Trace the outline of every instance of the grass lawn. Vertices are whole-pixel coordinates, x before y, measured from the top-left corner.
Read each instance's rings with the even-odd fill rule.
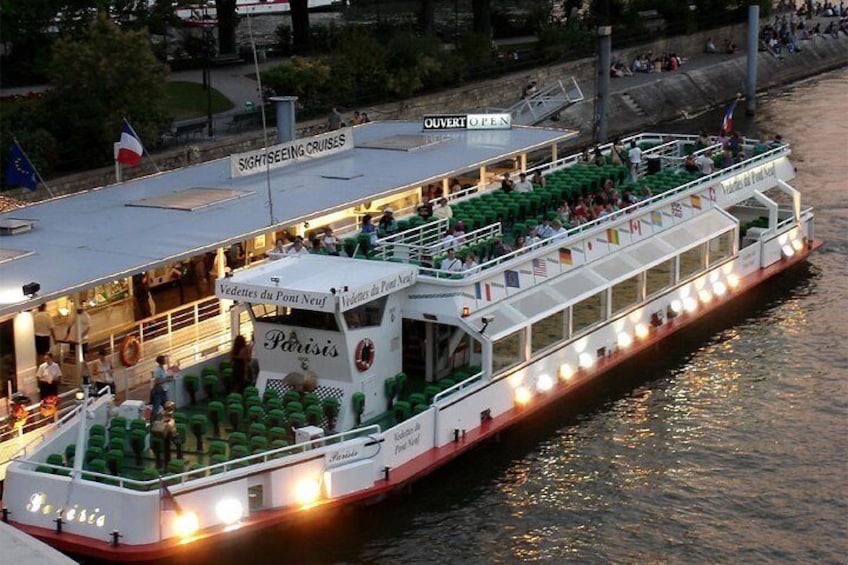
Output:
[[[176,121],[207,115],[207,93],[204,89],[202,84],[190,82],[173,81],[168,83],[166,88],[167,108]],[[213,114],[228,110],[234,106],[226,97],[213,87],[211,95],[211,105]]]

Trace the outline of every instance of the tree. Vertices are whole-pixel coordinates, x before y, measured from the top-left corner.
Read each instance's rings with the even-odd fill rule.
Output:
[[[236,29],[238,25],[238,18],[236,12],[236,0],[215,0],[218,25],[218,49],[220,54],[236,54]]]
[[[476,33],[482,34],[491,39],[492,37],[491,14],[491,0],[472,0],[473,26],[473,31]]]
[[[51,89],[45,106],[51,114],[51,130],[62,142],[60,146],[62,160],[79,167],[101,166],[112,160],[112,145],[118,139],[123,117],[128,119],[145,144],[151,146],[170,121],[164,106],[166,77],[166,67],[155,59],[146,31],[123,31],[102,12],[79,40],[64,38],[57,41],[50,69]]]
[[[311,50],[311,37],[310,22],[308,8],[308,0],[290,0],[290,7],[291,21],[293,33],[293,49],[295,53],[302,54],[308,54]]]

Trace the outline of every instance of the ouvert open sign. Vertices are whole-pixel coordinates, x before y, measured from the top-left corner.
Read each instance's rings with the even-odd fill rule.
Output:
[[[462,114],[440,115],[425,115],[423,118],[423,130],[448,130],[453,129],[476,130],[511,129],[511,115],[508,113],[497,113],[495,114]]]

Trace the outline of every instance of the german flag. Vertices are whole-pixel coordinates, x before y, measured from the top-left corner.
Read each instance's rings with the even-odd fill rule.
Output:
[[[564,248],[560,248],[559,253],[560,263],[569,265],[573,264],[572,255],[570,249]]]

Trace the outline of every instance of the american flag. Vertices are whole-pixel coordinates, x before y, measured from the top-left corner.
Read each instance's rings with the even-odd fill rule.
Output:
[[[532,264],[533,262],[533,272],[534,276],[547,277],[547,270],[545,261],[541,259],[533,259]]]

